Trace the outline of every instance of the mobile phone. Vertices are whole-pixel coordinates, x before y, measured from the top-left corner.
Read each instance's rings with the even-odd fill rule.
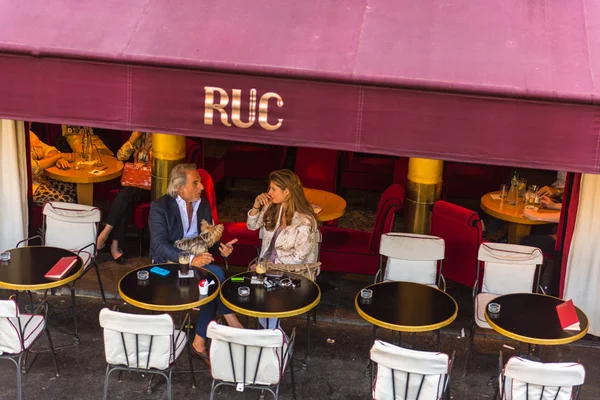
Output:
[[[157,274],[163,276],[165,276],[169,274],[170,272],[169,270],[156,266],[155,266],[150,269],[151,274],[152,273]]]

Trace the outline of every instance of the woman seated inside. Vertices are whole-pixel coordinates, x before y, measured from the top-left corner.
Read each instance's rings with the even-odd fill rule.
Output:
[[[248,212],[247,223],[248,229],[253,230],[264,228],[264,234],[260,257],[273,263],[288,264],[300,264],[305,263],[313,249],[315,234],[317,230],[317,219],[312,207],[306,199],[302,185],[297,175],[289,170],[283,169],[271,173],[269,177],[269,185],[268,192],[259,194],[255,199],[252,209]],[[269,319],[267,328],[275,328],[277,324],[277,319]],[[259,319],[261,325],[265,326],[265,319]]]
[[[61,169],[69,168],[69,163],[71,160],[71,154],[59,152],[56,148],[48,145],[43,142],[31,131],[29,131],[30,145],[31,169],[33,185],[33,200],[36,205],[42,206],[47,202],[52,201],[72,203],[76,203],[77,199],[76,188],[74,184],[57,181],[49,178],[45,176],[44,171],[48,168],[55,166]]]
[[[98,237],[97,244],[98,249],[104,248],[107,241],[112,232],[112,240],[110,244],[110,251],[114,261],[121,264],[125,262],[126,258],[118,244],[123,243],[125,236],[125,228],[127,223],[131,218],[133,210],[133,205],[140,202],[150,201],[150,191],[136,187],[126,186],[120,190],[113,201],[106,220],[106,225]],[[150,133],[137,132],[133,132],[129,139],[122,146],[117,153],[117,158],[122,161],[127,161],[133,154],[135,168],[140,169],[144,167],[151,168],[151,152],[152,146]]]

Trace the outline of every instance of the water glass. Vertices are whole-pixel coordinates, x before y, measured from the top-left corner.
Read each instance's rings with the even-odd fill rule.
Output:
[[[373,292],[371,289],[362,289],[360,293],[362,299],[368,299],[372,298]]]
[[[518,197],[520,200],[524,200],[525,198],[525,194],[527,186],[527,180],[524,178],[520,178],[519,180],[518,193]]]
[[[497,314],[500,312],[500,308],[501,308],[500,304],[491,302],[493,303],[491,303],[488,304],[488,312],[491,314]]]
[[[505,199],[507,197],[508,193],[508,185],[506,184],[502,184],[500,187],[500,197],[501,199]]]
[[[77,152],[73,152],[75,153],[72,153],[73,161],[73,170],[77,171],[81,170],[82,166],[82,154]]]

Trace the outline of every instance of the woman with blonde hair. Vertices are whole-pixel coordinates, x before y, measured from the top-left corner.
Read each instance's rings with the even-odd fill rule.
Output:
[[[287,264],[300,264],[317,260],[310,260],[310,256],[313,254],[314,236],[317,230],[317,219],[312,207],[307,200],[300,180],[294,172],[285,169],[272,172],[269,177],[269,185],[268,192],[259,194],[256,198],[247,218],[247,227],[251,230],[256,230],[264,228],[264,233],[260,257],[274,263]],[[270,320],[267,327],[274,327]],[[260,319],[261,323],[264,327],[264,320]]]

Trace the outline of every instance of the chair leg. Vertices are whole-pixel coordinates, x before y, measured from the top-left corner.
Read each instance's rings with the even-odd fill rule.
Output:
[[[21,359],[24,353],[21,353],[18,358],[17,365],[17,398],[18,400],[22,400],[22,381],[21,376],[22,378],[21,363]]]
[[[109,377],[111,372],[110,367],[110,365],[107,365],[106,373],[105,376],[104,391],[103,400],[107,400],[108,388],[109,381]]]
[[[469,338],[467,352],[465,360],[465,364],[463,374],[463,378],[466,376],[469,362],[472,351],[473,343],[475,333],[476,325],[474,320],[472,323],[471,330],[469,336]]]
[[[168,400],[172,400],[172,368],[170,368],[168,377],[167,382]]]
[[[143,251],[144,233],[144,229],[138,229],[139,236],[138,234],[139,240],[139,256],[142,257],[143,255]]]
[[[294,368],[293,363],[293,359],[294,358],[290,357],[290,368],[292,387],[293,399],[296,400],[296,394],[295,385],[296,387],[295,381]]]
[[[97,278],[99,286],[101,293],[102,299],[104,304],[106,304],[106,300],[105,293],[103,287],[99,270],[99,268],[96,262],[94,260],[94,266],[97,276]]]
[[[210,396],[210,400],[214,400],[215,394],[215,380],[213,379],[211,387]]]
[[[74,285],[69,285],[69,288],[71,292],[72,307],[74,326],[74,334],[77,345],[80,341],[80,339],[78,333],[77,313],[76,304],[76,299]]]
[[[45,329],[47,336],[51,352],[53,359],[54,364],[56,372],[56,376],[60,376],[59,370],[56,358],[56,356],[52,340],[50,333],[48,328],[46,327]]]

